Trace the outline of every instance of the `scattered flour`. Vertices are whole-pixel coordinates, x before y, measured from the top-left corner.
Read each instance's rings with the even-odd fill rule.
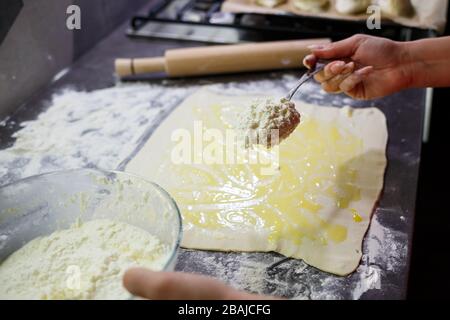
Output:
[[[54,95],[49,108],[40,114],[38,118],[21,124],[23,128],[14,134],[15,142],[13,146],[0,152],[0,185],[36,174],[58,170],[85,167],[98,167],[104,169],[115,169],[122,160],[132,153],[144,132],[149,129],[156,120],[161,118],[180,98],[174,100],[169,93],[165,93],[161,87],[155,87],[145,84],[133,84],[131,85],[119,85],[115,87],[90,92],[66,90]],[[180,88],[173,88],[173,94],[177,97],[187,95],[188,90]]]
[[[160,84],[120,84],[115,87],[87,92],[72,90],[65,90],[55,94],[48,108],[35,120],[22,123],[23,128],[15,133],[16,142],[10,147],[0,151],[0,185],[33,175],[56,170],[83,167],[99,167],[103,169],[115,169],[130,158],[139,146],[143,145],[158,123],[177,105],[200,85],[207,85],[223,94],[244,95],[249,93],[282,96],[298,81],[298,75],[274,73],[263,79],[259,76],[250,76],[237,82],[216,83],[212,81],[182,82],[168,79]],[[216,277],[238,288],[258,293],[275,295],[295,299],[359,299],[368,291],[382,289],[386,284],[384,279],[403,270],[406,260],[408,240],[406,234],[384,227],[382,223],[382,217],[396,215],[396,212],[375,212],[369,232],[364,243],[364,253],[361,265],[356,272],[347,277],[339,277],[327,274],[308,266],[301,261],[291,259],[277,265],[285,257],[270,253],[229,253],[182,250],[176,268],[181,271],[198,272]],[[309,81],[294,98],[317,104],[339,106],[347,105],[357,107],[368,104],[338,95],[330,97],[325,101],[319,86]],[[12,120],[5,119],[0,125],[8,125]]]
[[[283,297],[295,300],[326,300],[361,299],[366,294],[373,290],[381,290],[390,283],[383,283],[383,279],[391,275],[395,275],[403,265],[407,255],[407,238],[405,234],[391,230],[383,226],[375,213],[370,230],[364,242],[364,254],[359,268],[352,274],[346,277],[341,277],[325,273],[309,266],[301,260],[287,259],[279,254],[269,253],[229,253],[186,250],[182,251],[176,269],[191,272],[200,272],[220,279],[238,289],[255,293]]]
[[[88,222],[76,225],[69,229],[57,231],[46,237],[40,237],[33,240],[7,258],[0,266],[0,299],[126,299],[132,296],[122,287],[122,276],[127,269],[134,266],[140,266],[162,271],[167,260],[168,250],[159,240],[142,229],[127,224],[109,220],[93,220]]]

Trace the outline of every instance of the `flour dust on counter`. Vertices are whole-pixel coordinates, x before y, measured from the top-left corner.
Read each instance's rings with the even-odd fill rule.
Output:
[[[126,171],[138,174],[158,183],[171,193],[179,206],[183,216],[184,234],[182,245],[188,248],[230,251],[276,251],[286,256],[302,259],[309,264],[325,271],[341,275],[347,275],[356,269],[362,256],[361,243],[369,225],[373,209],[382,189],[386,160],[387,129],[386,120],[382,112],[375,108],[360,109],[320,107],[299,102],[295,104],[304,119],[292,134],[278,146],[268,149],[261,145],[247,152],[228,138],[236,127],[235,120],[244,107],[258,97],[248,96],[220,95],[204,89],[190,96],[161,124],[133,159],[127,164]],[[204,137],[214,132],[214,139]],[[178,138],[188,136],[187,143]],[[187,150],[180,150],[180,146],[188,146]],[[210,157],[210,150],[214,150],[215,156]]]
[[[37,119],[21,123],[21,129],[14,133],[15,143],[10,147],[0,151],[0,185],[33,175],[58,170],[85,167],[98,167],[104,169],[116,169],[119,163],[135,149],[142,135],[178,103],[180,98],[187,94],[188,89],[173,87],[170,92],[161,86],[140,83],[136,84],[119,84],[114,87],[91,91],[78,91],[72,88],[68,88],[54,94],[46,110],[39,115]]]
[[[260,294],[276,296],[296,300],[337,300],[360,299],[366,295],[383,289],[387,284],[384,279],[397,273],[407,255],[407,246],[408,240],[406,234],[392,230],[384,226],[376,212],[371,224],[371,227],[364,242],[364,252],[361,263],[355,272],[345,278],[331,274],[324,273],[300,260],[294,259],[288,259],[282,255],[269,253],[232,253],[186,250],[181,252],[176,268],[188,272],[199,272],[219,279],[238,289]]]

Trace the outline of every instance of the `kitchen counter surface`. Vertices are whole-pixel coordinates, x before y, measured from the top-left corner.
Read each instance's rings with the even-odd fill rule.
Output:
[[[320,105],[366,107],[377,106],[386,114],[389,130],[388,163],[383,194],[375,211],[370,229],[364,241],[363,256],[360,267],[350,276],[338,277],[320,271],[294,259],[286,259],[275,253],[225,253],[181,249],[176,269],[180,271],[196,272],[217,277],[239,288],[261,293],[278,295],[295,299],[400,299],[406,297],[418,174],[425,100],[425,90],[418,89],[405,91],[380,100],[369,102],[357,102],[342,96],[332,96],[321,93],[319,85],[310,83],[300,99]],[[7,149],[15,144],[13,134],[20,130],[20,123],[27,120],[34,120],[48,108],[55,94],[63,90],[90,91],[114,86],[117,80],[113,74],[113,59],[119,57],[157,56],[163,54],[165,49],[183,46],[200,46],[194,43],[164,40],[141,40],[126,38],[123,25],[77,61],[73,66],[63,72],[43,91],[38,94],[0,125],[0,148]],[[224,90],[237,91],[268,90],[284,93],[301,73],[294,71],[282,72],[258,73],[209,77],[200,79],[180,79],[166,80],[158,75],[143,79],[150,87],[161,92],[150,101],[161,110],[151,124],[143,131],[131,152],[116,161],[117,166],[103,169],[123,168],[134,152],[139,149],[161,120],[183,99],[200,85],[211,85]],[[43,168],[22,170],[27,164],[22,155],[0,169],[0,186],[31,174],[35,174],[48,170]],[[51,158],[51,170],[69,168],[70,163],[50,157],[42,157],[44,162]],[[102,162],[94,157],[86,160],[86,166],[95,166]],[[166,107],[162,104],[164,95],[172,97]],[[3,149],[0,153],[0,167],[7,154]],[[134,130],[128,124],[124,123],[128,130]],[[124,146],[117,144],[118,150]]]

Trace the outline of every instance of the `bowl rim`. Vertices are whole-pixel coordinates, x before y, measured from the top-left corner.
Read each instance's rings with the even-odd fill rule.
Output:
[[[143,177],[134,173],[131,173],[119,170],[108,170],[97,168],[76,168],[72,169],[57,170],[43,173],[30,176],[14,181],[4,185],[0,186],[0,191],[6,188],[11,186],[40,178],[44,176],[48,176],[57,175],[65,173],[87,172],[91,171],[104,174],[106,175],[111,174],[128,176],[136,178],[150,184],[163,194],[166,199],[172,204],[175,210],[176,215],[178,222],[178,231],[177,238],[175,242],[174,247],[169,258],[166,262],[164,266],[162,271],[167,271],[166,269],[171,265],[177,256],[178,252],[181,247],[181,243],[183,234],[183,222],[180,210],[176,202],[170,194],[162,187],[158,184]]]

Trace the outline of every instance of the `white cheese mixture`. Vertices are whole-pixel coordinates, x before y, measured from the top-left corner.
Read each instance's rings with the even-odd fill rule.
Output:
[[[46,237],[40,237],[33,240],[7,258],[0,266],[0,299],[126,299],[132,296],[122,286],[122,276],[127,269],[134,266],[140,266],[158,270],[162,270],[167,260],[168,250],[159,240],[144,230],[124,223],[105,219],[99,219],[76,225],[69,229],[57,231]]]
[[[276,145],[289,136],[295,129],[300,122],[300,115],[296,109],[293,102],[283,99],[277,102],[270,99],[255,101],[241,117],[239,125],[239,128],[244,131],[245,141],[246,146],[249,146],[253,144],[260,144],[269,147]]]

